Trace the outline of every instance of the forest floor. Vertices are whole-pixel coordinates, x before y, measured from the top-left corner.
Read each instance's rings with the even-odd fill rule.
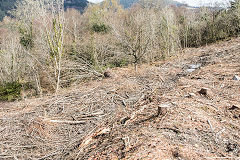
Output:
[[[19,102],[0,104],[0,159],[87,159],[91,160],[100,159],[158,159],[162,160],[181,159],[187,160],[193,159],[197,160],[206,159],[240,159],[240,81],[232,80],[235,75],[240,76],[240,38],[229,40],[204,47],[187,49],[182,53],[167,60],[149,65],[141,65],[137,74],[132,67],[112,69],[110,78],[91,81],[67,90],[63,90],[57,95],[47,96],[42,98],[28,99]]]

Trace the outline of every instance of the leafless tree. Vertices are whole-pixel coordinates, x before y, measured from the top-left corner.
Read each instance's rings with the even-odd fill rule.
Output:
[[[136,72],[137,70],[137,66],[141,61],[144,56],[147,52],[149,48],[150,40],[149,34],[150,34],[151,27],[148,22],[150,20],[148,15],[144,10],[139,7],[135,7],[137,8],[133,8],[128,12],[116,23],[112,23],[112,32],[118,41],[119,45],[120,48],[123,53],[132,57],[135,68]]]

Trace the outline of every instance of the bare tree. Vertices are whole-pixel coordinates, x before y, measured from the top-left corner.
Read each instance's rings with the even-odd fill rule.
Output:
[[[65,22],[64,15],[64,0],[57,0],[55,3],[51,4],[55,6],[52,7],[52,20],[51,18],[52,25],[52,29],[48,29],[46,26],[46,31],[48,44],[49,48],[49,53],[51,58],[52,64],[54,67],[54,73],[55,77],[56,85],[55,91],[58,92],[60,86],[60,82],[62,65],[62,58],[64,51],[64,29],[65,31],[64,24],[64,20]]]
[[[136,72],[137,70],[137,64],[139,64],[144,56],[147,52],[149,48],[150,40],[149,34],[150,28],[149,21],[149,17],[144,10],[139,7],[135,8],[131,9],[131,11],[127,12],[126,13],[119,22],[115,23],[116,24],[112,23],[112,31],[115,36],[118,40],[119,46],[123,53],[132,57]]]
[[[53,22],[52,26],[52,30],[47,30],[48,46],[49,44],[50,54],[51,60],[54,65],[54,70],[56,82],[56,93],[59,89],[60,83],[61,69],[61,65],[63,53],[63,48],[64,42],[63,44],[64,38],[64,34],[63,23],[61,23],[59,19],[54,19]]]
[[[22,75],[21,73],[24,72],[26,65],[21,65],[25,62],[24,58],[25,58],[24,54],[23,49],[19,43],[18,44],[19,39],[16,35],[12,34],[7,35],[9,36],[3,38],[3,40],[0,44],[0,60],[1,58],[0,65],[0,84],[3,84],[7,82],[15,82],[20,80]]]
[[[28,54],[31,55],[36,64],[35,68],[41,67],[38,74],[42,74],[40,72],[50,72],[44,75],[49,75],[49,79],[53,79],[52,83],[55,90],[57,92],[60,86],[61,75],[62,57],[64,50],[63,51],[64,37],[64,0],[41,0],[37,1],[33,0],[22,0],[17,2],[17,6],[15,11],[13,13],[16,18],[21,22],[20,27],[21,25],[21,31],[27,31],[31,29],[31,32],[34,32],[35,36],[32,36],[31,42],[36,44],[34,48],[31,45],[31,50],[27,50]],[[51,76],[51,68],[54,71],[53,78]],[[40,77],[37,84],[41,85]],[[25,33],[23,36],[27,36]]]

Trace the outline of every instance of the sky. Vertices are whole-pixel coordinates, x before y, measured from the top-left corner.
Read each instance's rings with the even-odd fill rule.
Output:
[[[227,0],[175,0],[177,1],[186,3],[191,6],[201,6],[205,4],[215,4],[216,2],[219,3],[225,3],[229,1]],[[102,2],[101,1],[103,0],[87,0],[94,3]]]

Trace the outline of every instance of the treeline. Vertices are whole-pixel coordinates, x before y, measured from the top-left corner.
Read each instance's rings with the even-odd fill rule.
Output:
[[[140,0],[138,4],[134,5],[129,9],[123,9],[116,0],[107,0],[98,5],[89,5],[83,14],[76,10],[64,10],[64,4],[63,0],[47,0],[43,1],[27,0],[22,0],[17,3],[16,8],[11,13],[14,18],[5,17],[0,26],[0,83],[2,87],[0,90],[0,96],[8,94],[4,99],[15,99],[20,95],[17,93],[25,93],[23,96],[42,95],[51,92],[58,92],[59,88],[67,87],[83,81],[102,76],[103,72],[108,68],[115,67],[121,67],[132,63],[137,71],[137,65],[141,63],[150,63],[180,53],[183,48],[190,47],[196,47],[239,35],[240,15],[240,0],[232,2],[230,7],[226,9],[220,8],[209,8],[205,7],[198,9],[194,9],[183,7],[168,6],[158,0]],[[25,91],[19,91],[19,86]],[[18,92],[14,93],[16,89]]]
[[[239,17],[240,13],[239,6],[240,2],[238,0],[234,2],[230,2],[230,7],[226,9],[217,7],[213,8],[201,7],[203,8],[193,10],[189,10],[181,8],[175,10],[178,17],[178,21],[180,26],[180,34],[181,43],[183,48],[188,47],[196,47],[207,44],[211,43],[231,37],[238,36],[239,32],[240,25],[240,21]]]

